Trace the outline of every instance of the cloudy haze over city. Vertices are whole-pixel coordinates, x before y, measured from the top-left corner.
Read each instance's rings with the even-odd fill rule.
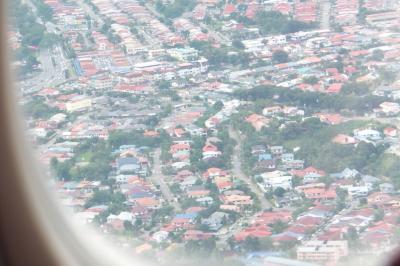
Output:
[[[377,261],[397,248],[400,240],[400,6],[400,0],[47,0],[11,0],[9,6],[8,44],[13,56],[12,67],[15,73],[18,102],[24,112],[27,137],[35,148],[39,164],[45,165],[51,189],[55,190],[62,204],[82,224],[93,227],[99,236],[126,254],[158,265],[289,266],[380,265]]]

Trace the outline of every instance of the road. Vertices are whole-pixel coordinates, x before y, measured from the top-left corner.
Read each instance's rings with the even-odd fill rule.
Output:
[[[86,14],[88,14],[91,18],[93,20],[97,23],[97,27],[100,29],[103,26],[104,22],[102,18],[95,12],[93,11],[92,7],[91,7],[82,1],[80,0],[75,2],[84,10]],[[91,30],[94,30],[94,28],[92,25],[93,29]]]
[[[68,69],[69,64],[69,60],[64,57],[61,46],[56,45],[53,50],[49,49],[41,49],[38,53],[38,60],[41,64],[42,69],[41,73],[31,78],[20,83],[23,93],[34,93],[46,87],[56,86],[65,82],[64,71],[66,69]],[[45,26],[46,27],[46,31],[50,33],[59,34],[59,32],[55,24],[51,22],[44,23],[42,19],[37,16],[37,22]],[[23,2],[29,6],[35,14],[37,12],[37,8],[31,1],[25,0]],[[53,66],[52,60],[52,56],[57,64]]]
[[[212,29],[207,25],[203,23],[199,23],[199,25],[202,29],[207,30],[208,34],[212,37],[217,41],[222,44],[226,45],[230,45],[231,43],[231,41],[227,37],[220,33],[215,31]],[[146,3],[145,6],[149,11],[153,13],[153,15],[154,15],[159,18],[163,18],[163,15],[158,12],[154,7],[154,6],[148,3]]]
[[[233,172],[234,176],[246,183],[255,194],[256,194],[260,201],[262,210],[267,209],[274,207],[273,206],[264,196],[264,194],[254,182],[248,177],[244,174],[241,168],[241,161],[240,157],[241,151],[241,147],[240,143],[242,143],[242,140],[237,131],[236,131],[231,127],[229,127],[229,133],[230,137],[234,139],[238,145],[235,146],[234,149],[232,161],[233,167]]]
[[[162,164],[160,158],[161,153],[161,149],[157,148],[154,153],[153,156],[153,171],[151,177],[150,175],[150,179],[154,184],[159,186],[161,192],[168,203],[174,207],[176,211],[180,211],[181,210],[181,206],[180,205],[175,199],[174,195],[169,188],[169,186],[164,182],[165,177],[162,173],[161,168]]]
[[[69,68],[69,60],[65,58],[62,52],[62,48],[59,46],[55,46],[54,50],[53,48],[54,54],[51,49],[41,49],[38,54],[38,60],[41,64],[42,71],[37,75],[30,79],[21,82],[22,89],[23,93],[34,93],[46,87],[56,86],[65,82],[64,70]],[[51,62],[54,57],[55,65]]]
[[[328,30],[330,29],[330,23],[331,9],[331,5],[330,0],[322,0],[320,4],[320,25],[321,29]]]

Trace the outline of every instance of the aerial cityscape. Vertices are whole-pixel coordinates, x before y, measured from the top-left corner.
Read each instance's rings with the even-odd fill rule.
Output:
[[[400,0],[36,0],[14,0],[9,2],[9,48],[13,55],[12,67],[15,73],[18,102],[24,112],[28,140],[35,147],[38,160],[47,170],[51,184],[64,206],[72,212],[75,220],[94,228],[99,237],[111,243],[124,253],[161,265],[208,265],[259,266],[374,265],[398,247],[400,242],[400,54]]]

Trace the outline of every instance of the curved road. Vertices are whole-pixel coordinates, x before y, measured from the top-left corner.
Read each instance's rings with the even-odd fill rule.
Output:
[[[260,201],[261,205],[262,210],[266,209],[274,207],[273,206],[264,196],[264,194],[254,182],[252,182],[251,178],[247,177],[243,172],[241,168],[241,161],[240,157],[241,151],[241,147],[240,143],[242,143],[242,140],[237,131],[235,131],[230,125],[229,129],[229,133],[230,137],[234,139],[238,145],[235,146],[234,149],[232,161],[233,167],[232,171],[236,177],[246,183],[250,188],[258,197]]]
[[[174,195],[171,191],[168,185],[164,182],[165,177],[162,173],[161,168],[162,164],[160,158],[161,152],[160,148],[158,148],[154,151],[153,158],[153,171],[151,177],[150,175],[150,180],[156,185],[160,186],[160,190],[163,195],[165,199],[170,205],[174,207],[177,212],[181,211],[181,207],[180,205],[175,199]]]

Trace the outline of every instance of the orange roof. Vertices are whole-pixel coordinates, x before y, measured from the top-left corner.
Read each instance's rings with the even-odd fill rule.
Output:
[[[155,131],[149,130],[151,131],[146,131],[142,134],[145,136],[150,137],[154,137],[159,135],[160,134],[156,131]]]
[[[147,197],[143,198],[139,198],[134,200],[138,203],[138,204],[143,206],[145,207],[149,207],[158,205],[160,203],[155,199],[150,197]]]

